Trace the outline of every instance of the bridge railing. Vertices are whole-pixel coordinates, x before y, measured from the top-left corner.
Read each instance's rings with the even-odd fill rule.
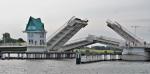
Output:
[[[52,34],[49,36],[48,35],[47,42],[49,42],[49,40],[50,40],[56,35],[64,28],[67,26],[70,21],[71,21],[76,17],[74,16],[72,17],[70,17],[72,18],[59,28]]]
[[[25,43],[0,43],[0,47],[4,47],[5,45],[5,47],[10,46],[27,46],[27,44]]]
[[[105,36],[100,36],[99,38],[106,40],[108,40],[118,42],[122,43],[124,42],[126,42],[120,39],[113,38]]]
[[[144,40],[138,37],[138,36],[131,32],[126,28],[122,26],[117,22],[115,21],[114,23],[118,26],[119,26],[120,29],[123,29],[121,30],[125,32],[130,36],[131,36],[135,39],[141,42],[144,42]]]
[[[92,35],[88,35],[87,37],[80,38],[72,40],[66,43],[65,45],[67,45],[78,42],[82,41],[86,41],[84,40],[88,41],[92,41],[96,39],[96,36]]]
[[[87,39],[85,38],[77,38],[79,39],[75,39],[67,42],[64,46],[67,45],[72,44],[78,42],[85,40]]]

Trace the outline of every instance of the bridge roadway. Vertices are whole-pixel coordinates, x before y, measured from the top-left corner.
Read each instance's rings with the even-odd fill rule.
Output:
[[[107,45],[114,47],[119,48],[119,46],[121,46],[125,44],[125,42],[121,40],[113,38],[103,36],[97,37],[93,35],[88,35],[90,36],[77,40],[74,41],[64,45],[60,50],[64,51],[71,50],[77,48],[78,48],[89,45],[96,43],[99,43]]]
[[[87,24],[88,20],[82,20],[78,18],[72,17],[67,23],[60,28],[53,34],[52,33],[52,37],[51,35],[49,39],[48,37],[47,48],[49,50],[53,50],[57,51],[58,50],[70,39],[81,29],[85,27]]]
[[[4,43],[0,44],[0,51],[26,51],[27,49],[26,43]]]
[[[143,46],[147,44],[146,43],[144,40],[138,37],[134,34],[129,31],[124,27],[122,26],[117,22],[113,22],[109,20],[107,21],[106,22],[108,27],[115,31],[115,32],[125,39],[128,43],[128,45],[133,46],[139,46],[143,45]],[[144,44],[144,43],[145,43],[145,44]]]

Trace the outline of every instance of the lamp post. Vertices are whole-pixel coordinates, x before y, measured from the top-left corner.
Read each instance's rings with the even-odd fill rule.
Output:
[[[137,28],[141,27],[139,26],[130,26],[135,29],[134,30],[135,36],[136,34],[136,32]]]

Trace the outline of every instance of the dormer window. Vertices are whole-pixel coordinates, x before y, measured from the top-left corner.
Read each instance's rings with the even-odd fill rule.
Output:
[[[30,26],[29,25],[28,30],[35,30],[37,28],[34,26]]]

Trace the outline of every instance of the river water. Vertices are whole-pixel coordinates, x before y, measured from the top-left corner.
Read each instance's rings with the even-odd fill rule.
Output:
[[[75,59],[71,59],[73,60],[0,60],[0,74],[150,74],[150,62],[137,62],[115,61],[106,61],[93,63],[85,64],[76,65],[75,63]]]

